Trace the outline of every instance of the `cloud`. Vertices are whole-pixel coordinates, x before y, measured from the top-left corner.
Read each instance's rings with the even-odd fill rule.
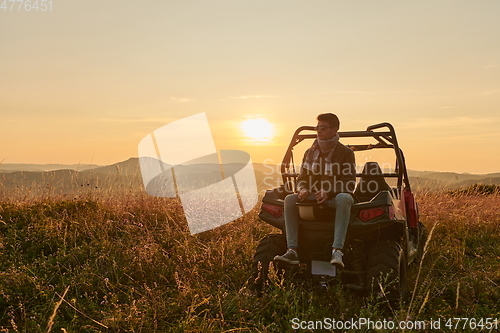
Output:
[[[494,68],[498,68],[498,64],[494,63],[495,64],[491,64],[484,66],[484,68],[489,69]]]
[[[197,100],[195,99],[185,98],[171,97],[170,96],[170,100],[171,100],[178,103],[182,103],[193,102]]]
[[[440,109],[454,109],[457,107],[453,106],[444,106],[440,107]]]
[[[492,90],[486,91],[480,94],[483,96],[487,96],[500,93],[500,89],[495,89],[497,90]]]
[[[98,121],[105,122],[111,122],[132,123],[162,123],[166,124],[172,122],[176,120],[175,118],[137,118],[133,119],[117,118],[102,118]]]
[[[397,124],[397,128],[404,128],[409,129],[413,128],[415,129],[448,128],[459,128],[470,127],[474,125],[489,124],[496,123],[500,122],[500,118],[496,117],[483,117],[479,118],[465,117],[452,117],[448,118],[424,118],[411,120],[411,122]]]
[[[334,90],[336,91],[326,92],[323,94],[338,94],[342,95],[355,94],[381,94],[394,93],[396,92],[392,92],[386,91],[388,92],[376,91],[350,91],[338,90]]]
[[[463,132],[458,135],[451,135],[447,134],[442,137],[441,139],[445,139],[450,142],[456,141],[457,142],[464,141],[464,139],[466,139],[470,142],[472,140],[484,140],[481,142],[487,146],[487,141],[483,141],[488,139],[493,140],[500,138],[500,133],[476,133],[478,132],[464,133]],[[435,135],[431,138],[436,138],[437,136]]]
[[[451,90],[428,91],[418,90],[399,90],[377,91],[378,90],[371,91],[341,90],[332,90],[334,91],[322,92],[318,94],[324,94],[347,95],[373,95],[396,94],[406,94],[411,93],[409,94],[420,93],[425,93],[440,92],[453,91]]]
[[[423,89],[417,90],[385,90],[387,91],[379,90],[338,90],[326,91],[318,92],[318,94],[323,95],[327,94],[340,95],[353,95],[357,94],[362,95],[376,95],[399,94],[416,94],[439,93],[446,93],[459,91],[472,90],[468,88],[457,88],[453,89],[443,89],[427,90]]]
[[[226,99],[245,99],[262,98],[274,98],[279,96],[269,95],[243,95],[241,96],[232,96],[224,98]]]

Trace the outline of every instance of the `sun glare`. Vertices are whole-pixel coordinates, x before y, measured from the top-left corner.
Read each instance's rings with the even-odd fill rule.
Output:
[[[273,126],[270,122],[265,119],[249,119],[241,123],[241,127],[244,132],[246,136],[256,141],[268,141],[272,139],[273,133]]]

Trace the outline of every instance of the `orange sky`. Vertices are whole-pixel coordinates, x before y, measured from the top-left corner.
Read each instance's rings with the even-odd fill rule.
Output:
[[[0,138],[1,142],[0,159],[4,163],[114,163],[137,155],[137,145],[144,136],[169,122],[206,111],[217,149],[241,149],[250,153],[254,162],[270,159],[280,161],[294,129],[305,124],[314,126],[317,113],[335,112],[341,120],[341,130],[360,130],[371,124],[387,121],[394,123],[410,169],[481,173],[500,172],[500,42],[500,1],[372,1],[220,0],[127,2],[119,1],[53,1],[53,11],[47,12],[0,10]],[[263,117],[275,126],[275,135],[271,141],[257,145],[249,141],[240,127],[241,121]]]

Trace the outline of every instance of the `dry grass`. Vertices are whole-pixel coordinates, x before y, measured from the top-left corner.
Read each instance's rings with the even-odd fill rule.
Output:
[[[294,285],[288,281],[276,281],[267,295],[258,299],[250,287],[252,258],[258,241],[274,229],[259,220],[255,211],[234,222],[214,230],[194,236],[189,235],[181,207],[177,199],[154,198],[123,187],[118,190],[87,189],[75,195],[66,196],[48,192],[26,195],[25,189],[1,192],[0,209],[0,330],[16,332],[45,332],[50,326],[51,332],[291,332],[291,319],[296,317],[308,320],[364,318],[430,319],[438,317],[485,317],[500,318],[500,271],[498,267],[500,256],[500,214],[498,210],[499,196],[452,194],[443,191],[418,193],[422,220],[429,231],[435,226],[422,266],[413,265],[408,274],[411,282],[419,275],[418,284],[409,286],[414,292],[401,309],[391,313],[383,312],[377,299],[357,297],[347,292],[337,283],[326,293],[317,293],[307,285]]]

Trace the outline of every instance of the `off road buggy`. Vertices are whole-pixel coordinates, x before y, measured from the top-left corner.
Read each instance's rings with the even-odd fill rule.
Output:
[[[384,295],[391,303],[399,303],[405,292],[407,266],[417,258],[424,242],[424,226],[419,220],[418,208],[412,192],[403,153],[399,146],[393,126],[387,122],[370,126],[364,131],[339,132],[342,142],[355,152],[357,165],[355,203],[352,207],[351,216],[344,249],[344,257],[345,269],[336,273],[327,269],[331,255],[335,213],[333,208],[312,202],[298,203],[300,215],[299,228],[300,265],[294,267],[273,261],[273,258],[286,252],[287,248],[283,210],[284,198],[289,194],[296,192],[298,174],[293,161],[293,149],[303,142],[308,148],[316,137],[315,128],[310,126],[299,127],[295,132],[280,166],[282,184],[274,189],[267,190],[263,198],[259,218],[282,231],[270,234],[261,240],[254,255],[253,270],[255,285],[259,293],[263,292],[268,281],[270,265],[279,273],[292,270],[318,281],[322,287],[334,279],[333,275],[339,276],[345,287],[364,293],[377,291]],[[392,154],[392,168],[380,167],[379,163],[365,159],[358,159],[358,155],[363,152],[371,154],[376,150]],[[362,142],[355,144],[345,144],[352,138]]]

